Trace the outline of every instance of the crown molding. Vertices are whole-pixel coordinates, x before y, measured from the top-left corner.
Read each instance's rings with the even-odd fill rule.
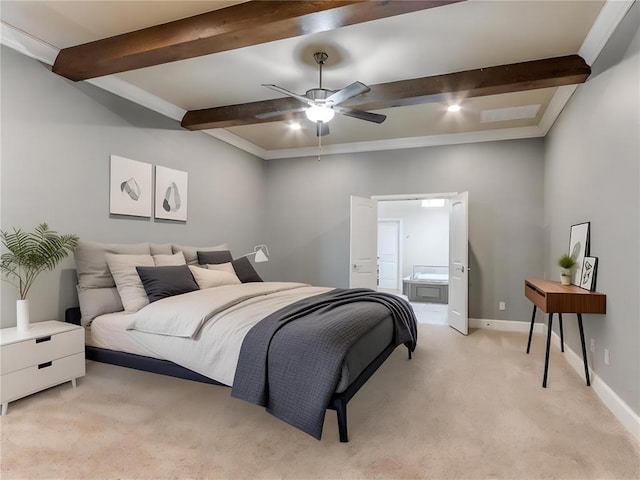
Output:
[[[259,157],[263,159],[267,158],[268,151],[242,138],[223,128],[216,129],[202,130],[204,132],[220,140],[230,144],[240,149]]]
[[[593,65],[598,56],[617,27],[633,4],[635,0],[607,0],[602,8],[578,52],[588,65]]]
[[[360,153],[374,151],[394,150],[459,144],[541,137],[544,136],[544,132],[537,126],[510,128],[451,134],[414,137],[364,142],[327,145],[323,145],[321,149],[315,147],[275,150],[266,151],[266,160],[274,159],[350,153]]]
[[[86,82],[152,110],[180,122],[187,111],[179,107],[156,96],[114,75],[110,75],[88,80]]]
[[[59,51],[59,49],[37,38],[0,20],[0,42],[4,45],[13,49],[23,54],[47,64],[52,66]]]

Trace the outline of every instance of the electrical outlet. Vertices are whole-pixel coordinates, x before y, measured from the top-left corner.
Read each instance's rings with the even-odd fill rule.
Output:
[[[499,301],[499,310],[504,311],[506,309],[506,305],[505,302],[501,301],[500,303]]]
[[[590,351],[591,353],[595,353],[595,341],[592,337],[590,340]]]
[[[609,349],[605,348],[604,351],[604,363],[605,365],[609,365],[610,364],[610,360]]]

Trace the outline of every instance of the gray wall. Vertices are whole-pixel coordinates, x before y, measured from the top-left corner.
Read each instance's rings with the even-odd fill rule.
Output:
[[[640,209],[639,185],[640,175],[640,3],[635,3],[593,66],[593,73],[586,83],[579,87],[547,137],[545,159],[545,216],[549,235],[547,267],[556,277],[558,270],[554,260],[568,249],[570,224],[591,221],[591,255],[599,258],[597,281],[597,290],[607,295],[607,315],[584,315],[585,337],[595,339],[596,353],[591,355],[590,362],[596,372],[636,413],[640,413],[640,330],[639,231]],[[565,338],[575,352],[580,352],[579,337],[573,318],[565,322]],[[610,351],[610,366],[604,365],[603,354],[605,347]]]
[[[438,207],[422,208],[420,200],[403,200],[399,201],[378,201],[378,219],[402,219],[402,277],[410,276],[413,272],[413,265],[440,265],[447,266],[449,261],[449,222],[448,199],[444,207]]]
[[[542,276],[544,272],[544,256],[540,246],[544,243],[543,212],[543,139],[521,140],[343,155],[307,158],[269,160],[266,167],[267,193],[267,238],[275,261],[268,264],[269,276],[283,280],[307,282],[321,285],[348,286],[349,236],[349,195],[368,197],[375,195],[469,191],[470,205],[469,237],[470,247],[470,284],[469,313],[471,317],[528,321],[530,314],[530,305],[523,296],[523,281],[526,276]],[[507,311],[498,311],[498,301],[507,302]]]
[[[44,221],[60,233],[74,233],[87,240],[123,243],[145,241],[206,245],[228,242],[236,256],[252,250],[254,245],[266,242],[261,235],[264,210],[264,164],[262,160],[202,133],[185,131],[174,121],[85,83],[73,83],[50,72],[48,67],[3,46],[1,59],[2,103],[1,189],[0,226],[4,231],[16,227],[29,230]],[[109,158],[111,154],[189,172],[188,222],[184,223],[154,221],[149,219],[109,218]],[[65,308],[76,304],[74,262],[68,257],[55,272],[45,272],[37,281],[29,296],[32,321],[60,318]],[[15,325],[15,289],[2,281],[2,326]]]

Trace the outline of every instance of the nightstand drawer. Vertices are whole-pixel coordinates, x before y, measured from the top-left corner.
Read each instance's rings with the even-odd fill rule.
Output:
[[[0,353],[0,375],[3,375],[37,365],[84,351],[84,330],[80,328],[60,333],[44,336],[2,346]]]
[[[85,363],[84,352],[72,355],[9,373],[0,377],[0,401],[3,403],[8,402],[59,384],[85,375]]]

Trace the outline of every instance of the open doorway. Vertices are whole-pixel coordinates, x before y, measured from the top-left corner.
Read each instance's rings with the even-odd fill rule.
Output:
[[[350,203],[349,270],[349,288],[378,288],[380,273],[380,266],[376,257],[380,256],[377,247],[378,241],[377,226],[379,202],[413,200],[445,199],[449,227],[448,234],[448,256],[446,265],[448,270],[448,287],[447,297],[448,306],[446,316],[447,324],[464,335],[468,335],[468,243],[469,195],[466,191],[461,193],[375,196],[368,198],[351,196]],[[395,294],[404,295],[406,276],[411,280],[416,265],[425,264],[429,266],[432,261],[409,260],[410,269],[404,270],[406,263],[406,249],[402,247],[407,232],[405,227],[398,243],[403,252],[398,254],[398,263],[403,265],[398,277],[402,278],[403,288]],[[447,305],[443,303],[435,303],[416,301],[415,304],[419,310],[422,305]],[[418,277],[423,277],[429,272],[417,270]],[[441,238],[445,235],[431,235],[431,238]],[[437,271],[435,275],[446,275]],[[429,208],[428,201],[423,208]],[[422,290],[422,297],[427,296]],[[445,298],[440,294],[439,299]]]
[[[401,295],[410,301],[419,320],[424,323],[447,324],[449,281],[449,199],[429,195],[429,198],[408,198],[378,199],[378,290]]]

